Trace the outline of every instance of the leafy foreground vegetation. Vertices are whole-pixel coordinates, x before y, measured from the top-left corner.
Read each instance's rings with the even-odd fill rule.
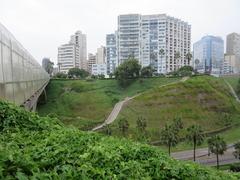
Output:
[[[0,172],[0,179],[25,179],[29,178],[34,179],[199,179],[203,180],[216,179],[239,179],[240,175],[227,173],[208,168],[203,167],[197,164],[182,162],[171,159],[164,153],[156,148],[122,139],[118,139],[93,133],[82,132],[76,129],[64,127],[57,119],[46,117],[40,117],[34,113],[27,112],[16,106],[0,101]]]
[[[146,79],[141,79],[133,81],[128,87],[124,88],[120,87],[116,80],[112,79],[108,80],[51,80],[51,81],[47,88],[47,93],[48,99],[46,104],[42,104],[38,106],[38,111],[41,116],[45,116],[49,115],[58,117],[61,120],[67,125],[72,125],[79,128],[83,130],[90,129],[98,124],[103,122],[107,117],[116,103],[121,100],[128,96],[132,96],[136,94],[161,85],[177,81],[180,79],[178,78],[150,78]]]
[[[139,96],[132,100],[124,107],[119,116],[112,126],[113,134],[117,135],[121,135],[118,129],[118,121],[121,119],[127,119],[129,124],[128,135],[130,137],[138,136],[136,131],[137,121],[139,117],[146,119],[147,127],[146,129],[152,142],[160,139],[160,131],[164,126],[172,121],[176,118],[181,118],[183,123],[184,129],[186,129],[192,125],[197,124],[201,126],[204,132],[211,132],[231,126],[238,126],[240,122],[240,107],[231,93],[225,82],[221,79],[208,76],[200,76],[196,77],[193,77],[186,81],[159,88],[155,88]],[[182,137],[185,137],[186,132],[183,132]]]

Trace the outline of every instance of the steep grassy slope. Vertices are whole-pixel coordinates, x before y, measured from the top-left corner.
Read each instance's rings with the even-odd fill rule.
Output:
[[[90,128],[94,126],[99,123],[103,122],[111,111],[114,105],[120,100],[128,96],[132,96],[138,93],[160,85],[180,80],[176,78],[151,78],[147,79],[138,80],[134,82],[128,87],[124,89],[118,86],[116,80],[97,80],[93,81],[77,80],[52,80],[47,88],[47,92],[48,98],[47,104],[41,105],[38,107],[38,111],[41,116],[45,116],[53,113],[57,115],[65,124],[69,125],[73,125],[79,128],[84,129]]]
[[[165,124],[171,121],[176,117],[181,117],[185,127],[189,126],[196,123],[202,125],[205,131],[210,131],[222,128],[231,123],[240,123],[240,106],[231,94],[228,87],[222,79],[206,76],[194,77],[186,81],[160,88],[155,88],[132,100],[126,105],[115,122],[112,127],[117,129],[118,119],[125,118],[130,122],[130,135],[136,127],[136,122],[139,117],[145,118],[147,122],[147,129],[152,135],[152,140],[159,139],[159,131]]]
[[[19,108],[0,101],[0,179],[94,179],[180,179],[178,180],[187,179],[215,180],[226,179],[231,180],[240,178],[238,174],[225,173],[201,166],[196,164],[177,161],[170,158],[160,150],[146,145],[125,140],[102,136],[98,134],[82,132],[76,129],[68,128],[62,126],[57,119],[45,118],[40,118],[38,115],[27,112]]]

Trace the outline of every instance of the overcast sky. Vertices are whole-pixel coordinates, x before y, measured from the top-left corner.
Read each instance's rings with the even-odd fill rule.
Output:
[[[88,52],[95,53],[98,46],[105,45],[105,37],[107,33],[111,33],[115,31],[117,27],[117,16],[120,14],[132,13],[149,14],[160,14],[164,13],[181,19],[188,22],[192,25],[192,44],[205,35],[213,35],[220,36],[225,40],[226,35],[232,32],[236,32],[240,33],[240,0],[0,0],[0,21],[40,63],[43,57],[50,57],[56,64],[57,60],[57,46],[68,42],[71,34],[78,30],[80,30],[87,35],[87,45]]]

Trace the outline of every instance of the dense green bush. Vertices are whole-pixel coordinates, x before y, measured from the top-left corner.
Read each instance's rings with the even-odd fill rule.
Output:
[[[37,114],[26,111],[21,108],[15,106],[11,104],[4,102],[0,100],[0,132],[6,132],[10,130],[21,130],[25,129],[37,131],[42,130],[50,129],[59,128],[62,126],[59,120],[53,118],[43,117],[40,118]]]
[[[240,176],[235,174],[228,174],[223,172],[219,172],[212,169],[203,167],[199,165],[190,163],[185,163],[171,159],[164,153],[158,149],[144,144],[136,143],[123,139],[117,139],[93,133],[82,132],[76,129],[63,127],[58,123],[57,119],[51,119],[50,117],[42,118],[33,113],[26,112],[22,109],[8,103],[0,102],[0,117],[1,123],[0,146],[0,179],[97,179],[230,179],[238,179]]]
[[[135,59],[131,57],[129,59],[125,61],[119,66],[117,68],[114,73],[117,80],[121,87],[126,87],[131,84],[132,81],[133,83],[133,79],[135,79],[139,77],[140,73],[141,66],[136,59]]]

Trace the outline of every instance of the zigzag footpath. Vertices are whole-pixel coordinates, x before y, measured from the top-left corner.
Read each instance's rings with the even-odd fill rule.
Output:
[[[121,111],[122,107],[131,100],[143,94],[144,93],[140,93],[136,95],[131,97],[126,97],[124,100],[120,101],[116,104],[115,105],[113,109],[108,117],[104,122],[103,124],[99,125],[96,127],[92,129],[92,131],[96,131],[100,129],[101,129],[107,125],[112,123],[114,122]],[[184,82],[188,79],[190,78],[188,77],[183,77],[180,81],[166,84],[159,87],[164,87],[169,85],[176,84],[180,82]]]

